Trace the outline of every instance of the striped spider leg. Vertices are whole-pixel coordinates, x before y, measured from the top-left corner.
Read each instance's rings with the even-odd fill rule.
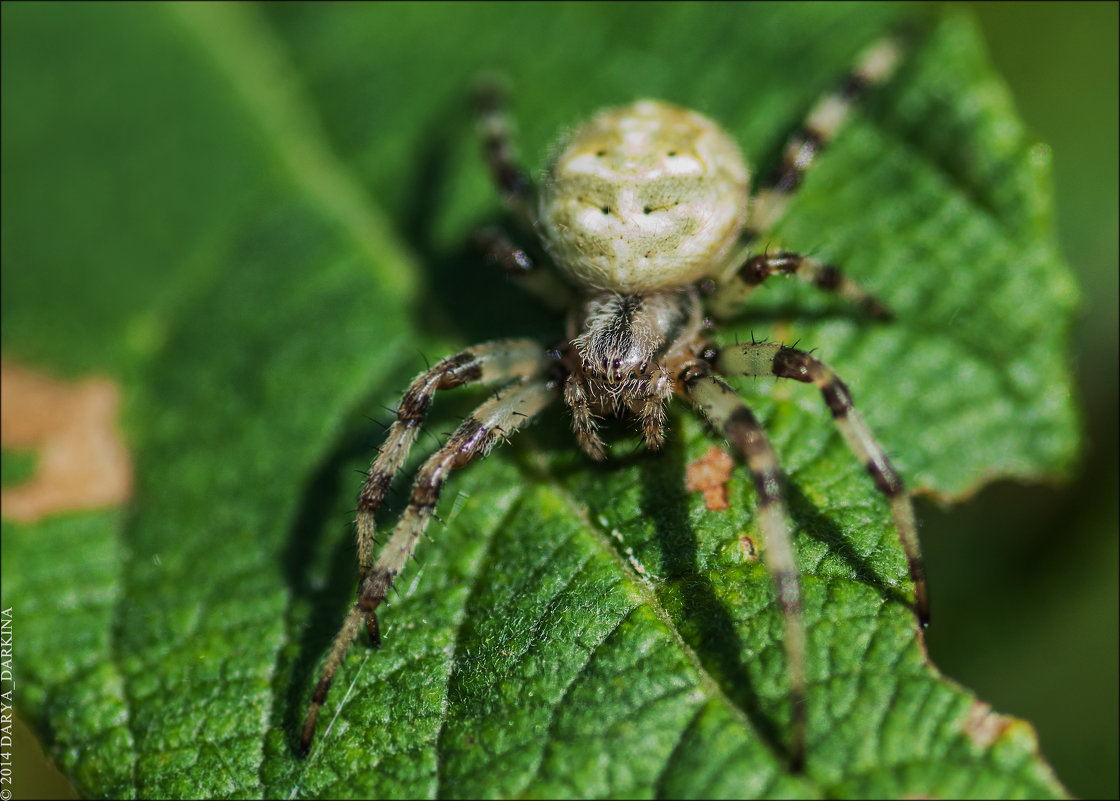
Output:
[[[691,367],[683,381],[685,392],[694,405],[744,457],[758,496],[760,527],[766,539],[766,561],[773,578],[785,622],[785,645],[788,663],[793,729],[792,766],[799,770],[803,759],[806,732],[805,663],[806,636],[802,616],[798,573],[792,548],[788,511],[784,499],[782,474],[773,450],[759,422],[733,390],[720,379],[708,373],[707,363],[700,368]],[[915,611],[923,628],[929,620],[928,593],[912,503],[900,478],[860,414],[855,410],[847,385],[826,365],[802,350],[771,343],[749,343],[725,348],[714,357],[714,369],[722,375],[771,376],[816,384],[845,441],[871,477],[877,489],[887,497],[915,588]]]
[[[771,376],[814,384],[821,392],[823,399],[847,445],[864,467],[877,488],[889,501],[895,526],[906,556],[911,579],[915,587],[915,610],[922,627],[928,625],[929,613],[928,592],[912,502],[901,479],[862,417],[854,407],[849,389],[832,369],[805,351],[773,343],[749,343],[726,348],[716,357],[715,368],[724,375],[757,376]]]
[[[806,700],[805,665],[806,637],[802,613],[798,573],[793,551],[789,517],[784,498],[782,473],[775,453],[759,421],[734,391],[720,379],[710,374],[710,364],[703,362],[688,369],[682,378],[683,392],[693,405],[727,440],[744,458],[758,497],[759,525],[765,540],[766,565],[772,577],[784,619],[784,637],[791,708],[792,733],[790,755],[791,770],[800,771],[804,763],[806,735]]]
[[[761,425],[735,392],[716,376],[709,375],[706,363],[701,369],[691,368],[683,382],[686,396],[744,457],[759,499],[759,525],[766,540],[766,562],[774,581],[785,622],[785,645],[788,663],[793,729],[791,763],[795,770],[800,768],[804,755],[806,728],[805,652],[806,638],[802,615],[798,572],[792,548],[788,511],[784,500],[783,479],[777,459]],[[802,350],[771,343],[749,343],[724,348],[713,360],[714,371],[727,376],[771,376],[816,384],[847,446],[860,461],[878,489],[888,499],[915,590],[915,612],[923,628],[929,621],[929,600],[913,505],[901,479],[854,405],[846,384],[826,365]]]
[[[440,362],[416,378],[403,397],[385,443],[372,465],[358,501],[357,528],[359,563],[358,600],[348,614],[335,639],[312,696],[300,740],[301,753],[306,756],[310,750],[318,714],[344,656],[364,623],[374,645],[380,641],[376,612],[427,527],[449,471],[465,466],[476,456],[485,454],[496,444],[533,418],[556,394],[555,386],[542,375],[548,367],[544,348],[533,340],[502,340],[471,347]],[[485,401],[419,470],[406,509],[375,563],[373,557],[376,512],[416,438],[435,392],[472,383],[493,383],[512,381]]]
[[[537,205],[539,198],[538,188],[516,156],[512,122],[506,110],[507,94],[503,79],[491,75],[476,87],[473,99],[477,130],[492,180],[504,205],[513,217],[521,235],[536,238]],[[525,249],[496,226],[487,226],[474,235],[473,244],[524,290],[535,296],[551,309],[569,309],[574,302],[572,289],[552,271],[541,269]]]
[[[832,141],[855,106],[868,90],[887,81],[893,74],[900,59],[900,45],[893,39],[882,39],[866,49],[857,60],[855,67],[835,91],[819,99],[784,146],[782,159],[752,198],[748,221],[740,235],[738,248],[728,260],[726,269],[709,304],[709,309],[716,317],[725,318],[737,315],[754,289],[775,274],[793,275],[854,302],[873,318],[889,319],[891,315],[885,305],[861,288],[837,267],[794,252],[751,254],[756,242],[771,230],[783,215],[791,199],[818,156]]]

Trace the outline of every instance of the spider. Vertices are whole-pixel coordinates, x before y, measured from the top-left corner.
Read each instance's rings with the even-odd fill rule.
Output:
[[[764,341],[717,348],[710,338],[710,319],[736,314],[753,290],[772,275],[793,275],[854,302],[872,317],[890,318],[887,308],[833,266],[794,252],[755,252],[754,243],[775,223],[818,154],[830,142],[861,94],[890,78],[900,57],[898,42],[884,38],[864,51],[840,88],[817,101],[800,129],[787,141],[780,164],[751,198],[748,169],[735,142],[714,122],[696,112],[652,99],[600,112],[573,132],[537,186],[516,160],[502,92],[492,85],[479,91],[476,104],[483,149],[504,204],[526,231],[538,233],[545,253],[566,282],[538,268],[527,253],[494,228],[478,237],[499,265],[548,299],[561,299],[569,306],[564,344],[554,349],[529,339],[505,339],[472,346],[420,373],[404,394],[385,443],[368,472],[357,506],[358,596],[335,639],[310,702],[300,742],[302,755],[309,754],[318,715],[343,657],[364,625],[374,645],[380,641],[376,612],[427,527],[448,474],[507,438],[559,397],[569,407],[578,446],[594,461],[606,458],[598,422],[606,417],[638,418],[645,446],[656,451],[664,440],[665,406],[676,395],[696,408],[744,459],[758,497],[758,516],[784,625],[792,719],[790,762],[799,771],[805,753],[805,633],[782,476],[775,454],[757,418],[719,375],[770,376],[815,384],[844,439],[890,505],[915,588],[915,611],[922,626],[928,624],[928,599],[912,504],[901,479],[853,404],[848,388],[830,368],[804,350]],[[385,547],[374,560],[375,514],[415,440],[435,392],[475,383],[503,383],[418,470],[408,504]]]

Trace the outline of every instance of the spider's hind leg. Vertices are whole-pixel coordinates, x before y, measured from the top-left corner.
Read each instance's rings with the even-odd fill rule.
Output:
[[[772,376],[815,384],[819,389],[839,431],[871,477],[876,487],[889,500],[895,525],[908,562],[909,571],[915,588],[915,612],[921,625],[926,626],[929,620],[929,600],[913,505],[902,481],[860,414],[855,410],[848,388],[829,367],[806,352],[774,343],[751,343],[725,348],[716,361],[717,370],[727,375]]]
[[[522,236],[536,237],[536,188],[528,173],[517,158],[512,123],[506,108],[506,89],[499,79],[492,77],[479,83],[474,94],[474,101],[478,132],[493,181],[507,210],[515,217]],[[495,227],[487,227],[476,233],[472,240],[475,248],[483,252],[526,290],[554,309],[566,308],[571,303],[571,290],[550,271],[542,269],[525,250]]]
[[[887,37],[874,42],[859,55],[852,70],[835,90],[818,99],[797,131],[787,140],[781,161],[763,183],[751,206],[748,224],[748,236],[767,233],[783,214],[793,193],[798,189],[819,153],[828,146],[845,123],[853,108],[870,88],[883,84],[894,74],[902,54],[901,41]]]
[[[852,70],[835,90],[818,99],[801,125],[786,141],[781,161],[761,184],[751,203],[747,223],[739,242],[717,272],[719,287],[708,308],[718,317],[729,317],[736,313],[757,285],[774,274],[791,274],[813,283],[826,291],[834,292],[857,303],[870,315],[882,319],[891,317],[888,309],[835,267],[798,253],[782,252],[751,255],[759,239],[770,232],[780,219],[820,153],[832,142],[857,104],[868,90],[889,80],[896,70],[902,54],[901,41],[887,37],[874,42],[859,55]]]
[[[503,82],[494,75],[480,81],[474,90],[474,105],[479,135],[490,171],[505,206],[515,215],[525,231],[533,231],[534,208],[536,190],[528,173],[517,158],[512,124],[506,108],[507,92]]]
[[[572,292],[553,272],[544,269],[522,248],[497,227],[487,225],[472,236],[471,245],[494,263],[523,289],[536,297],[548,307],[559,310],[568,308],[572,302]]]

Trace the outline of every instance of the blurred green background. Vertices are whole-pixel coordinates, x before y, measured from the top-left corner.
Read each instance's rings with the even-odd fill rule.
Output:
[[[1118,788],[1118,508],[1117,410],[1118,396],[1118,118],[1117,3],[972,3],[966,4],[982,24],[996,68],[1008,82],[1027,127],[1052,148],[1057,228],[1062,249],[1080,280],[1084,300],[1073,353],[1083,415],[1084,444],[1081,463],[1073,483],[1053,486],[992,485],[966,504],[945,512],[928,503],[920,509],[936,618],[928,633],[929,652],[940,669],[1001,711],[1030,720],[1038,730],[1042,750],[1068,789],[1079,797],[1117,798]]]
[[[1077,796],[1115,798],[1120,793],[1118,668],[1118,495],[1117,423],[1118,381],[1118,142],[1118,5],[1114,3],[966,3],[984,30],[996,68],[1007,80],[1027,126],[1052,147],[1058,230],[1062,247],[1082,283],[1084,303],[1074,354],[1084,416],[1085,448],[1075,481],[1052,486],[992,485],[966,504],[946,510],[925,502],[919,508],[934,600],[934,624],[927,634],[931,656],[942,671],[1005,713],[1025,718],[1037,726],[1043,751],[1068,789]],[[12,789],[14,798],[76,797],[66,780],[50,768],[28,731],[19,725],[12,751],[19,756]]]

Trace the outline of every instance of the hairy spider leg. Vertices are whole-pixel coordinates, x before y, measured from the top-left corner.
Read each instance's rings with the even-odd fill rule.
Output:
[[[908,562],[909,572],[915,588],[915,612],[922,627],[929,623],[929,598],[912,502],[902,481],[861,415],[855,410],[848,387],[829,367],[806,352],[774,343],[754,343],[728,347],[721,352],[716,361],[716,369],[724,375],[773,376],[814,384],[818,387],[839,431],[871,477],[876,487],[889,501],[895,525]]]
[[[580,448],[591,458],[597,461],[603,461],[606,457],[605,443],[598,434],[599,425],[596,417],[592,412],[586,386],[577,373],[573,372],[566,377],[564,388],[564,401],[571,410],[573,418],[572,425]]]
[[[636,412],[642,422],[644,443],[649,450],[656,451],[663,446],[666,415],[666,406],[673,394],[673,382],[669,370],[660,362],[652,369],[645,395]]]
[[[451,471],[465,466],[476,456],[485,454],[502,439],[508,437],[542,410],[556,395],[554,386],[539,375],[519,380],[495,393],[460,426],[443,447],[429,458],[418,472],[408,505],[377,561],[361,582],[358,599],[336,636],[309,706],[300,742],[301,753],[305,756],[309,753],[319,712],[343,658],[359,631],[363,622],[376,621],[375,610],[386,597],[395,577],[403,568],[429,523],[445,480]]]
[[[372,566],[376,528],[375,513],[384,499],[393,478],[403,464],[417,437],[435,392],[474,383],[488,383],[527,377],[540,372],[545,366],[544,352],[540,344],[530,339],[510,339],[480,344],[443,359],[414,379],[400,402],[395,420],[378,455],[372,463],[365,483],[359,496],[356,523],[359,564],[359,585],[365,580]],[[377,640],[376,624],[372,623],[369,633],[373,641]]]
[[[782,474],[774,451],[756,417],[729,386],[709,373],[706,367],[691,366],[682,377],[683,389],[694,406],[739,452],[745,460],[758,496],[758,516],[761,531],[765,539],[766,564],[774,582],[784,621],[785,645],[788,667],[792,733],[789,757],[792,771],[798,772],[802,769],[806,750],[806,637],[802,615],[798,573],[792,546],[789,516],[784,499]]]
[[[417,437],[433,397],[437,391],[474,383],[486,383],[527,377],[540,372],[545,365],[543,349],[534,340],[501,340],[478,345],[443,359],[414,379],[400,402],[395,420],[378,455],[373,462],[359,497],[356,523],[360,590],[372,570],[376,529],[375,514],[387,493],[393,478],[403,464]],[[357,630],[349,631],[361,621],[351,615],[345,622],[335,642],[352,642]],[[371,614],[364,617],[368,633],[374,645],[380,640],[376,617]],[[320,705],[331,682],[322,680],[315,691]],[[341,652],[335,661],[328,660],[322,678],[336,671]],[[311,730],[305,729],[305,738],[314,730],[311,720]],[[316,717],[318,706],[313,702]]]
[[[511,278],[522,279],[538,271],[538,267],[526,251],[520,248],[497,226],[487,226],[476,232],[472,238],[472,245],[491,259]]]

